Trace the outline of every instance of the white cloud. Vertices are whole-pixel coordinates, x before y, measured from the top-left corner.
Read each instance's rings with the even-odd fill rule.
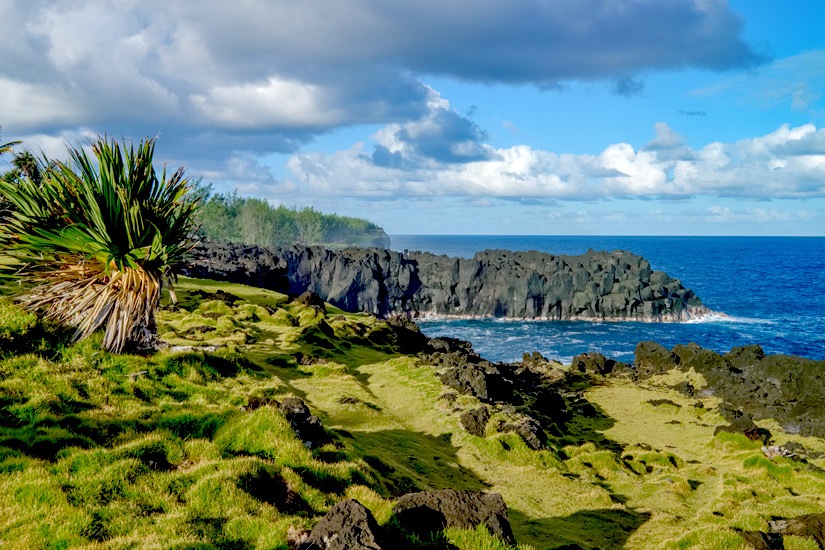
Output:
[[[491,149],[485,158],[467,162],[443,162],[418,156],[413,149],[391,139],[397,132],[377,132],[378,147],[385,147],[397,156],[397,163],[380,165],[364,152],[364,143],[329,155],[318,152],[294,155],[287,163],[302,191],[310,193],[383,197],[388,195],[431,196],[540,197],[576,200],[590,200],[617,197],[681,198],[699,195],[711,195],[756,198],[805,198],[825,196],[825,131],[810,124],[792,128],[786,124],[766,135],[727,144],[714,142],[700,149],[691,149],[666,124],[656,125],[657,137],[639,151],[624,143],[608,145],[599,155],[558,154],[521,145],[503,149]]]
[[[232,142],[227,151],[291,151],[318,133],[353,124],[406,123],[428,113],[431,96],[418,75],[440,75],[475,82],[526,83],[550,87],[569,80],[626,80],[643,71],[689,67],[720,69],[748,67],[761,59],[742,38],[742,20],[721,0],[651,0],[618,3],[608,0],[513,1],[477,0],[394,2],[371,0],[294,2],[285,0],[250,0],[245,2],[165,0],[78,1],[12,0],[3,2],[0,26],[5,51],[0,61],[4,97],[0,117],[8,135],[53,132],[79,126],[131,136],[174,132],[182,149],[193,143],[187,154],[199,154],[198,144]],[[479,153],[470,140],[453,148],[454,156],[473,157]]]
[[[329,108],[324,92],[319,86],[302,82],[284,80],[274,76],[264,83],[213,87],[205,94],[194,94],[190,98],[195,110],[201,114],[207,123],[229,128],[306,127],[331,127],[339,124],[347,118],[342,111]]]

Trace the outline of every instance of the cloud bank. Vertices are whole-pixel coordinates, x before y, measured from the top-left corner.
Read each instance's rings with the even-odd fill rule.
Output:
[[[825,130],[809,124],[793,128],[786,124],[766,135],[729,143],[714,142],[696,150],[687,146],[681,136],[664,123],[656,123],[656,138],[638,150],[626,143],[611,144],[597,155],[560,154],[534,149],[525,145],[496,149],[476,141],[462,142],[462,148],[473,152],[473,158],[456,162],[447,162],[426,154],[397,136],[405,135],[404,126],[393,126],[374,134],[376,153],[368,154],[363,143],[329,155],[318,152],[293,155],[288,164],[301,191],[322,195],[353,195],[367,198],[449,196],[516,198],[537,197],[566,200],[589,201],[608,198],[629,198],[684,199],[700,195],[757,199],[799,199],[825,196]],[[386,151],[395,156],[392,163],[376,162],[377,151]],[[448,108],[441,104],[435,110]]]
[[[431,92],[420,80],[432,74],[470,81],[555,87],[572,80],[613,82],[617,94],[641,93],[644,84],[635,76],[646,71],[690,67],[716,70],[749,67],[763,60],[742,38],[742,21],[723,0],[554,0],[475,0],[396,2],[369,0],[300,2],[255,0],[241,2],[164,0],[83,1],[13,0],[3,3],[0,32],[4,39],[4,54],[0,60],[0,121],[7,135],[55,134],[80,127],[137,137],[162,133],[183,157],[203,157],[233,151],[256,153],[294,151],[317,134],[353,124],[401,124],[429,116]],[[408,134],[396,137],[435,159],[476,160],[487,151],[445,144],[449,135],[436,136],[428,154],[426,128],[405,127]],[[471,146],[479,130],[455,119],[451,131],[462,134]],[[451,124],[445,120],[438,128],[446,131]],[[394,163],[391,150],[383,162]]]

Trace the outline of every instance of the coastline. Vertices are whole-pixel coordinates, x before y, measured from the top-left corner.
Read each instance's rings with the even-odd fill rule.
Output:
[[[511,322],[579,321],[615,323],[628,322],[657,323],[673,323],[694,322],[710,316],[717,316],[725,318],[731,318],[727,314],[711,310],[704,306],[686,306],[686,310],[676,313],[670,313],[649,317],[642,316],[634,317],[621,317],[617,316],[595,317],[582,315],[559,317],[520,317],[496,316],[488,314],[482,315],[473,315],[451,314],[432,312],[411,312],[410,316],[403,313],[387,316],[388,318],[395,317],[405,317],[413,319],[440,320],[466,320],[489,319]]]

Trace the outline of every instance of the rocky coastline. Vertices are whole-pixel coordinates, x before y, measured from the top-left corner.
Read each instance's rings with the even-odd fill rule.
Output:
[[[652,270],[647,259],[626,251],[590,251],[580,256],[554,255],[533,251],[521,252],[490,250],[479,252],[471,259],[457,258],[423,252],[399,252],[378,248],[333,250],[296,245],[281,248],[238,245],[230,243],[202,242],[193,249],[189,261],[180,269],[183,275],[241,283],[295,295],[308,291],[314,292],[330,304],[350,312],[368,312],[380,317],[433,315],[468,318],[489,317],[518,319],[677,322],[696,319],[712,313],[692,291],[664,272]]]

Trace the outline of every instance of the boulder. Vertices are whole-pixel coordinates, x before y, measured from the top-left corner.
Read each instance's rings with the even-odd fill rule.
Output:
[[[302,440],[307,447],[318,447],[330,440],[319,418],[311,414],[310,410],[302,399],[290,396],[285,398],[280,404],[279,409],[294,430],[298,438]]]
[[[758,550],[784,550],[785,546],[782,536],[771,533],[767,533],[759,531],[740,531],[739,533],[742,538],[748,547]]]
[[[460,421],[465,430],[472,435],[484,438],[485,434],[486,425],[490,417],[490,413],[488,407],[483,406],[464,412],[460,417]]]
[[[793,535],[815,540],[821,548],[825,548],[825,513],[817,513],[803,515],[787,519],[778,519],[767,522],[772,533],[783,535]]]
[[[507,515],[507,509],[501,494],[449,489],[435,491],[428,491],[408,494],[401,496],[393,510],[393,515],[401,526],[406,530],[424,535],[446,528],[473,529],[478,525],[483,525],[494,535],[511,544],[515,545],[515,540]]]
[[[649,378],[654,375],[667,373],[678,365],[680,360],[678,356],[660,344],[650,341],[644,341],[638,343],[635,350],[635,358],[633,364],[637,378],[642,380]]]
[[[347,499],[336,504],[319,522],[312,530],[308,538],[298,546],[299,550],[382,550],[389,547],[384,546],[381,529],[374,518],[370,511],[356,500],[352,499]]]
[[[610,359],[599,353],[594,353],[584,353],[574,357],[572,360],[572,368],[578,371],[593,374],[606,375],[612,373],[614,370],[623,372],[629,370],[629,365]]]

